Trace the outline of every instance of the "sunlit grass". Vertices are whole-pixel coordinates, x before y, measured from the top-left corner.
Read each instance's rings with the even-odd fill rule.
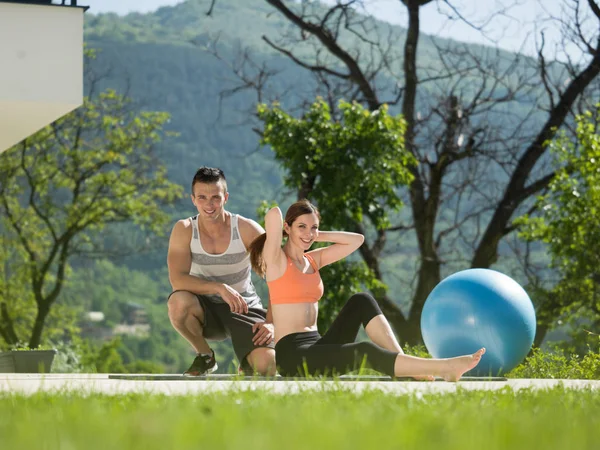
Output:
[[[416,394],[396,396],[377,391],[354,394],[344,390],[308,391],[297,394],[280,395],[257,391],[234,391],[191,396],[127,395],[37,394],[29,397],[15,394],[0,394],[0,449],[239,449],[299,449],[314,448],[341,449],[349,448],[454,449],[476,448],[487,449],[597,449],[599,433],[600,392],[557,388],[546,391],[524,390],[515,392],[507,388],[500,391],[459,391],[454,394]]]

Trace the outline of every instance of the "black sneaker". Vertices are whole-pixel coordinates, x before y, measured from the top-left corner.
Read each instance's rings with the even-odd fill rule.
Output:
[[[212,354],[211,356],[203,354],[204,355],[197,355],[189,369],[184,372],[183,376],[191,377],[195,377],[202,376],[215,372],[218,368],[214,355],[214,351],[211,349]]]

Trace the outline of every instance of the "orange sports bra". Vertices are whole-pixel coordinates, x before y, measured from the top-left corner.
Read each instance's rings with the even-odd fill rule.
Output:
[[[287,266],[283,275],[275,280],[267,282],[271,304],[310,303],[317,303],[324,293],[323,283],[319,273],[318,268],[314,260],[309,254],[304,254],[315,272],[310,274],[301,272],[287,256]]]

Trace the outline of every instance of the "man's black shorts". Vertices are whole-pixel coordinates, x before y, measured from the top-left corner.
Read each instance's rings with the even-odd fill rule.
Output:
[[[254,334],[251,327],[258,322],[264,322],[266,318],[266,310],[261,308],[248,308],[248,314],[240,314],[231,312],[229,305],[225,303],[218,303],[205,296],[195,294],[204,312],[203,334],[206,339],[210,341],[221,341],[231,337],[232,343],[236,356],[240,362],[242,369],[247,373],[252,371],[245,357],[254,349],[263,347],[270,348],[274,348],[274,342],[262,345],[254,345],[252,339]]]

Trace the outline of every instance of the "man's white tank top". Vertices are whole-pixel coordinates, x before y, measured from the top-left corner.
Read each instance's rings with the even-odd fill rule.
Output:
[[[261,300],[257,294],[251,279],[251,270],[250,255],[244,244],[239,232],[237,214],[231,214],[231,236],[229,246],[223,254],[209,254],[203,249],[200,239],[200,233],[198,225],[198,216],[191,217],[193,232],[190,247],[192,259],[190,274],[205,280],[227,284],[241,294],[246,301],[249,307],[255,307],[262,308]],[[206,295],[210,300],[220,303],[224,303],[220,295]]]

